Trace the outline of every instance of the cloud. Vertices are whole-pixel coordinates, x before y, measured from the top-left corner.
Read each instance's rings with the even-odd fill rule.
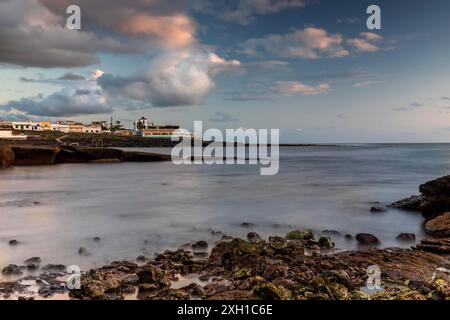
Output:
[[[189,46],[196,42],[196,25],[192,18],[187,15],[187,2],[183,0],[160,1],[156,0],[94,0],[40,0],[46,7],[54,13],[64,12],[68,5],[77,4],[82,8],[83,18],[87,27],[96,28],[107,28],[110,32],[114,32],[129,37],[134,36],[138,37],[145,36],[145,38],[139,38],[140,42],[149,42],[167,48],[179,48]]]
[[[0,5],[0,63],[25,66],[49,68],[54,67],[81,67],[99,63],[98,52],[112,52],[123,53],[136,51],[131,47],[129,47],[110,37],[100,37],[91,32],[80,32],[64,28],[64,18],[53,13],[36,0],[1,0]]]
[[[317,86],[309,86],[297,81],[279,81],[270,89],[274,92],[285,96],[300,95],[316,95],[321,94],[326,92],[330,89],[329,85],[324,83]]]
[[[243,25],[247,25],[255,21],[257,16],[271,14],[287,10],[291,10],[305,7],[306,1],[304,0],[217,0],[213,1],[207,0],[194,0],[194,10],[202,13],[216,16],[223,21],[228,22],[235,22]]]
[[[216,112],[214,117],[211,118],[210,121],[215,122],[225,123],[228,122],[236,122],[240,120],[232,116],[228,113],[222,112]]]
[[[259,38],[248,39],[243,45],[243,52],[249,54],[254,54],[261,50],[277,56],[286,57],[297,57],[309,59],[315,59],[324,57],[333,58],[345,57],[350,53],[342,46],[343,42],[343,37],[339,34],[330,34],[324,29],[311,27],[303,29],[298,29],[284,35],[274,34]]]
[[[383,37],[375,33],[371,32],[362,32],[361,34],[360,32],[361,38],[356,38],[347,40],[347,43],[352,46],[358,51],[356,52],[375,52],[381,49],[380,48],[380,47],[375,44],[378,43],[383,40]]]
[[[98,79],[98,83],[108,92],[112,95],[126,97],[145,102],[149,102],[156,107],[161,107],[195,105],[200,104],[205,96],[214,88],[213,77],[219,74],[236,68],[240,66],[240,62],[236,60],[226,60],[214,53],[195,49],[183,50],[165,52],[156,57],[151,61],[147,73],[128,77],[119,77],[106,74]]]
[[[419,108],[425,106],[421,103],[417,102],[414,102],[409,105],[410,106],[404,107],[399,107],[394,110],[399,111],[414,111],[414,109]]]
[[[110,114],[113,110],[109,105],[106,97],[103,91],[98,85],[89,83],[79,87],[70,88],[65,88],[47,96],[40,94],[36,96],[23,98],[19,100],[10,101],[0,105],[0,109],[12,114],[19,112],[26,116],[58,117],[75,116],[90,114]]]

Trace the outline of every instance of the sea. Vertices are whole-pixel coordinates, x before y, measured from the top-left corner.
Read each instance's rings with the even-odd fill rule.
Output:
[[[176,248],[191,241],[206,240],[211,247],[225,235],[245,238],[248,232],[257,232],[263,237],[282,235],[293,229],[312,229],[318,236],[327,229],[340,232],[331,236],[338,251],[356,249],[358,245],[355,240],[346,240],[344,234],[371,233],[381,239],[380,247],[411,247],[414,243],[395,240],[400,232],[415,233],[419,242],[423,235],[423,219],[419,213],[390,209],[381,213],[371,213],[370,207],[383,207],[397,200],[417,194],[420,184],[450,173],[450,144],[345,144],[332,146],[302,146],[280,147],[280,172],[273,176],[261,176],[259,165],[175,165],[170,162],[148,163],[72,164],[48,166],[16,167],[0,171],[0,269],[9,264],[23,265],[25,260],[31,257],[40,257],[43,265],[48,263],[80,266],[83,270],[104,265],[116,260],[132,260],[141,255],[151,257],[157,252]],[[131,150],[170,153],[169,149],[130,149]],[[9,240],[19,240],[19,245],[10,247]],[[85,248],[86,254],[78,254],[81,247]]]

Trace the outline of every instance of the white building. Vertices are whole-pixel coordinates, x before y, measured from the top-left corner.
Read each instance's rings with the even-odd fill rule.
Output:
[[[67,124],[61,124],[57,123],[55,124],[51,124],[51,127],[52,131],[57,131],[65,133],[69,133],[70,129],[70,126]]]
[[[83,128],[83,132],[86,133],[102,133],[102,126],[100,125],[96,125],[92,124],[90,125],[85,125]]]
[[[12,122],[12,125],[14,130],[27,131],[42,131],[42,129],[40,123],[38,123],[30,121],[27,121],[23,122]]]

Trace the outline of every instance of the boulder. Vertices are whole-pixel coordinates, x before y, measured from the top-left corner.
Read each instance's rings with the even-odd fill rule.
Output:
[[[420,212],[421,204],[423,200],[424,199],[420,196],[412,196],[410,197],[393,203],[388,207],[399,209],[410,211],[413,211]]]
[[[10,166],[14,163],[15,155],[11,147],[5,146],[0,146],[0,168],[6,168]]]
[[[286,234],[286,239],[291,240],[302,240],[300,241],[314,240],[314,235],[312,231],[306,230],[293,230],[295,231],[291,231]]]
[[[14,153],[15,157],[13,164],[16,165],[51,165],[55,163],[55,159],[60,150],[58,147],[40,146],[12,146],[11,148]]]
[[[421,243],[416,246],[417,249],[420,250],[438,254],[449,254],[450,252],[450,238],[445,238],[447,239],[441,239],[437,240],[429,239],[422,240]]]
[[[437,237],[450,237],[450,212],[447,212],[425,223],[425,232],[430,235]]]
[[[331,249],[335,247],[335,243],[330,239],[332,238],[326,237],[320,237],[318,242],[319,242],[320,247],[324,249]]]
[[[21,268],[18,266],[14,264],[10,264],[2,269],[2,273],[6,275],[20,275],[23,273]]]
[[[383,213],[387,211],[386,208],[382,207],[371,207],[370,210],[371,213]]]
[[[423,196],[423,200],[421,204],[421,210],[422,214],[425,218],[430,219],[436,217],[445,212],[450,212],[450,176],[446,176],[441,178],[433,180],[421,185],[419,189]]]
[[[450,197],[450,176],[444,176],[444,177],[433,180],[421,185],[419,189],[423,196],[427,197],[444,196]]]
[[[416,238],[415,234],[411,233],[400,233],[396,238],[397,240],[408,241],[414,241]]]
[[[364,233],[360,233],[356,235],[356,239],[360,244],[367,245],[374,245],[379,244],[379,239],[375,236],[371,234]]]

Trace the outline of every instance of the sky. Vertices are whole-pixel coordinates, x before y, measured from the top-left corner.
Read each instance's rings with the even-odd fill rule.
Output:
[[[282,142],[291,143],[450,142],[450,2],[446,0],[415,1],[313,0],[127,0],[0,0],[0,118],[14,120],[50,120],[75,119],[85,122],[114,119],[121,120],[128,128],[141,115],[156,123],[178,124],[190,130],[195,120],[203,120],[203,128],[280,128]],[[81,10],[81,31],[66,28],[67,6],[77,4]],[[366,25],[368,6],[373,4],[381,7],[381,30],[369,30]]]

